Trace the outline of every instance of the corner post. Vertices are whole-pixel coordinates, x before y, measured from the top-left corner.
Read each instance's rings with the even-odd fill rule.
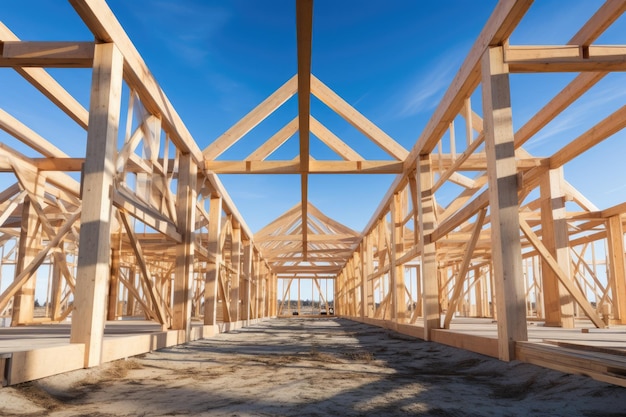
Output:
[[[81,343],[85,345],[85,367],[92,367],[101,364],[102,344],[104,331],[107,285],[110,272],[112,199],[114,167],[114,155],[117,146],[123,74],[123,56],[114,43],[95,44],[86,153],[82,183],[82,204],[80,240],[74,301],[75,309],[72,314],[70,343]]]

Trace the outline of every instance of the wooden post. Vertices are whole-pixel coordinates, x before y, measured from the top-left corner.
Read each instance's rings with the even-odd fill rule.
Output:
[[[111,248],[111,266],[109,284],[108,299],[107,320],[117,320],[117,307],[119,296],[120,250],[119,246]],[[115,240],[119,240],[119,235],[117,235]]]
[[[407,318],[404,271],[404,265],[397,265],[397,259],[402,251],[402,212],[401,193],[395,193],[391,203],[391,237],[390,241],[391,247],[390,274],[392,297],[392,319],[398,323],[405,323]]]
[[[53,262],[51,266],[53,269],[52,284],[51,299],[50,303],[51,307],[50,314],[52,321],[56,321],[60,318],[61,314],[61,299],[63,287],[63,277],[61,269],[62,268],[59,264],[59,260],[55,257],[53,257]]]
[[[607,226],[608,232],[609,266],[609,276],[610,286],[613,298],[613,319],[620,324],[626,324],[626,266],[624,258],[625,249],[624,248],[624,232],[622,226],[621,215],[609,217]]]
[[[176,212],[177,216],[177,229],[181,236],[181,242],[176,244],[176,261],[174,272],[174,287],[172,316],[172,329],[185,331],[185,340],[189,341],[191,326],[192,301],[193,297],[192,292],[194,273],[195,239],[195,231],[197,190],[197,167],[190,154],[180,154],[179,159]]]
[[[27,265],[29,265],[38,253],[41,239],[41,233],[38,229],[38,216],[35,209],[32,205],[38,203],[32,201],[28,195],[23,202],[20,236],[18,244],[17,262],[15,268],[15,278],[19,276]],[[33,271],[29,279],[22,286],[13,299],[12,319],[11,326],[16,326],[28,324],[33,321],[37,272]],[[37,175],[32,179],[37,183],[37,194],[43,194],[44,188],[42,182],[38,180],[41,176]]]
[[[435,242],[430,242],[431,234],[435,228],[436,221],[433,191],[432,166],[431,155],[420,155],[417,166],[418,204],[421,262],[422,296],[422,303],[424,322],[424,340],[431,340],[430,330],[441,328],[441,323],[439,299],[439,289],[437,268],[436,247]]]
[[[250,281],[252,273],[253,247],[251,241],[247,240],[244,245],[243,264],[243,274],[242,287],[240,291],[242,298],[242,310],[241,319],[244,320],[247,326],[250,319],[250,296],[251,298],[250,289]]]
[[[542,242],[555,258],[563,271],[569,278],[571,261],[569,251],[569,245],[565,206],[565,194],[563,190],[563,172],[562,168],[545,171],[540,186],[541,202]],[[573,302],[570,295],[544,260],[542,258],[542,278],[544,294],[545,325],[569,328],[574,328]]]
[[[487,158],[492,239],[492,251],[497,299],[498,321],[499,359],[509,361],[515,359],[515,341],[527,341],[527,330],[520,236],[518,194],[518,181],[515,155],[509,82],[508,67],[504,62],[502,47],[489,47],[482,57],[482,81],[484,128]]]
[[[233,220],[232,231],[232,242],[231,249],[232,253],[231,258],[232,266],[234,270],[234,277],[231,283],[230,294],[230,299],[231,303],[230,308],[230,315],[231,321],[236,322],[240,320],[239,311],[240,288],[241,274],[241,225],[235,220]]]
[[[210,198],[208,248],[209,260],[206,275],[205,290],[204,325],[213,325],[217,324],[217,301],[218,283],[222,256],[220,244],[222,209],[222,200],[221,196],[212,195]]]
[[[135,306],[135,298],[131,291],[128,291],[128,296],[126,308],[126,315],[130,316],[134,316]],[[129,274],[128,279],[129,284],[135,288],[136,270],[134,266],[130,266],[128,274]]]
[[[104,324],[106,284],[110,273],[109,263],[111,252],[110,234],[111,228],[112,194],[114,167],[114,156],[117,143],[121,100],[123,61],[123,57],[113,43],[95,44],[86,156],[82,181],[82,211],[76,285],[70,343],[85,343],[85,367],[100,365]]]

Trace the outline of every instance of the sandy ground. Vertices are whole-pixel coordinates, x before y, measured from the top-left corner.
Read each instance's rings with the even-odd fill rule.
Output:
[[[242,330],[105,365],[95,369],[81,370],[47,378],[38,381],[0,389],[0,416],[166,416],[187,415],[232,416],[385,416],[409,415],[442,416],[626,416],[626,389],[598,382],[585,377],[565,374],[518,362],[506,363],[466,351],[413,339],[378,328],[339,319],[305,319],[298,318],[268,321]]]

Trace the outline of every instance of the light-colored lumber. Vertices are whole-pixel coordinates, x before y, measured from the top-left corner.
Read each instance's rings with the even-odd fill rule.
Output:
[[[215,262],[209,261],[207,265],[204,294],[204,325],[213,325],[217,324],[217,302],[220,268],[222,257],[221,247],[219,243],[219,239],[221,234],[222,212],[222,201],[221,197],[212,195],[210,198],[209,214],[208,241],[207,247],[209,256],[213,258]]]
[[[546,172],[542,177],[540,188],[541,198],[541,220],[542,242],[558,262],[559,266],[566,275],[570,277],[570,257],[565,205],[565,197],[563,189],[563,169],[546,170]],[[571,298],[564,286],[560,283],[554,272],[550,269],[545,260],[542,260],[542,287],[544,304],[545,324],[549,326],[560,326],[566,328],[574,328],[574,312]]]
[[[525,221],[521,218],[519,221],[520,227],[525,236],[546,262],[549,267],[554,271],[559,280],[573,297],[596,327],[603,328],[606,326],[589,302],[586,297],[568,276],[561,269],[558,263]]]
[[[526,317],[524,303],[525,295],[524,291],[519,228],[518,181],[515,157],[508,69],[503,60],[503,47],[489,47],[483,56],[481,65],[482,81],[484,129],[488,166],[489,187],[488,191],[489,197],[492,243],[492,257],[494,266],[498,325],[499,359],[509,361],[515,358],[515,342],[527,340]]]
[[[626,324],[626,267],[624,241],[624,230],[620,215],[614,215],[608,219],[607,226],[608,236],[607,236],[609,264],[608,266],[609,283],[612,291],[613,307],[613,316],[615,320],[622,324]]]
[[[466,276],[469,270],[470,262],[473,256],[474,250],[480,236],[480,232],[482,228],[486,214],[486,209],[483,208],[479,213],[475,222],[471,237],[467,244],[464,257],[456,277],[456,281],[453,293],[444,319],[443,328],[449,329],[451,320],[463,291]]]
[[[91,68],[93,64],[94,48],[94,42],[61,42],[3,41],[0,56],[0,67],[46,67],[69,68]]]
[[[105,315],[105,299],[107,279],[109,272],[110,252],[111,214],[112,210],[111,191],[113,184],[113,159],[118,136],[119,117],[121,105],[122,75],[124,59],[117,47],[109,42],[95,46],[94,67],[92,77],[89,126],[85,164],[82,182],[82,218],[80,234],[80,247],[78,256],[77,283],[74,298],[75,309],[73,316],[70,343],[83,343],[85,347],[85,367],[100,365]]]
[[[437,255],[435,242],[427,240],[427,236],[433,233],[436,227],[436,221],[432,174],[432,163],[430,155],[424,155],[419,157],[417,174],[418,196],[418,210],[420,229],[420,243],[421,263],[422,291],[424,326],[424,340],[432,340],[432,330],[440,328],[440,308],[438,300],[439,290],[437,276]]]
[[[150,301],[151,308],[144,312],[163,326],[163,328],[167,327],[169,319],[166,315],[161,297],[157,293],[154,283],[152,281],[151,276],[142,247],[136,236],[129,218],[123,211],[119,212],[125,230],[135,256],[135,262],[139,269],[143,290]]]
[[[177,215],[177,227],[182,239],[176,246],[176,262],[174,275],[172,316],[172,329],[184,331],[186,341],[190,340],[191,326],[191,319],[192,283],[194,271],[195,245],[195,237],[194,228],[196,217],[197,183],[197,167],[193,162],[188,154],[182,154],[179,159],[179,172],[178,176],[176,205]]]

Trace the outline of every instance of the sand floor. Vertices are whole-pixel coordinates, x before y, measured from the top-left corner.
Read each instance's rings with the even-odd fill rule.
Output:
[[[16,386],[0,388],[0,416],[161,416],[194,415],[221,416],[397,416],[405,415],[453,416],[626,416],[626,388],[606,384],[581,376],[569,375],[518,362],[505,363],[477,354],[433,343],[417,340],[375,327],[339,319],[297,319],[271,320],[237,331],[89,369],[71,372]]]

